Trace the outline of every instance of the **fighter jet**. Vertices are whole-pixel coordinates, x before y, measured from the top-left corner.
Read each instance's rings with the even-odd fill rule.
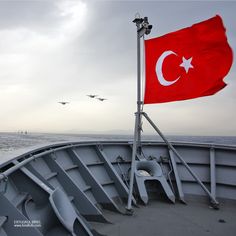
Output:
[[[69,104],[69,102],[65,102],[64,101],[60,102],[57,102],[63,105]]]
[[[99,95],[87,95],[88,97],[93,98],[97,97]]]
[[[96,98],[101,101],[108,100],[106,98]]]

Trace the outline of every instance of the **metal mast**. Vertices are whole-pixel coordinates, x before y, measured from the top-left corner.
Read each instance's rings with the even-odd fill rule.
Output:
[[[137,115],[136,113],[137,119],[137,124],[138,122],[137,129],[137,154],[140,155],[141,153],[141,135],[142,125],[141,116],[142,118],[141,111],[141,107],[143,103],[142,101],[141,94],[142,87],[141,86],[141,41],[140,43],[142,36],[143,38],[144,34],[150,34],[152,27],[152,25],[149,25],[148,18],[149,17],[139,18],[141,17],[136,17],[133,21],[134,24],[135,22],[137,29]]]
[[[142,113],[141,108],[142,104],[141,93],[141,47],[140,39],[145,35],[143,34],[148,34],[151,32],[152,26],[153,25],[149,25],[148,18],[149,17],[139,18],[141,17],[136,17],[132,22],[136,24],[137,30],[137,111],[135,114],[135,121],[134,138],[132,154],[131,173],[130,177],[129,192],[127,207],[127,210],[130,211],[131,209],[132,196],[133,188],[134,178],[135,160],[137,155],[140,156],[141,154],[141,121]]]

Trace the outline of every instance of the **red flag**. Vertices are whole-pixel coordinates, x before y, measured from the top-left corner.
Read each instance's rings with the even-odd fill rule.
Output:
[[[145,40],[146,77],[144,104],[159,103],[190,99],[214,94],[226,86],[223,80],[232,65],[233,55],[232,51],[228,43],[222,20],[220,15],[194,25],[193,26],[152,39]]]

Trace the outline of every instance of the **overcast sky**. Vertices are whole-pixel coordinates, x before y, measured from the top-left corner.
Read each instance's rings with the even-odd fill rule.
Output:
[[[236,23],[235,19],[236,1],[161,1],[85,1],[80,0],[72,1],[49,0],[7,1],[0,0],[0,113],[1,117],[0,131],[13,131],[26,130],[30,132],[55,132],[62,133],[105,132],[132,131],[134,126],[134,113],[136,109],[136,28],[132,21],[137,11],[142,16],[148,16],[153,28],[152,32],[147,38],[156,37],[183,28],[212,17],[218,14],[222,17],[227,31],[228,40],[234,52],[236,51]],[[225,80],[229,84],[226,88],[213,96],[184,101],[150,105],[145,105],[144,109],[163,132],[167,134],[212,135],[236,135],[236,66],[235,62]],[[86,94],[97,94],[108,99],[103,102],[87,97]],[[145,134],[151,132],[149,125],[144,123]],[[64,106],[57,102],[66,101],[71,102]]]

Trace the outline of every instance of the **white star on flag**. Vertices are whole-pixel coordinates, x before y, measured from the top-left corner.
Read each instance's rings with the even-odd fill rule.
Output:
[[[188,59],[185,59],[185,57],[182,57],[182,64],[181,62],[180,67],[183,67],[185,70],[187,74],[189,72],[187,71],[191,68],[194,68],[192,64],[191,65],[192,57]]]

